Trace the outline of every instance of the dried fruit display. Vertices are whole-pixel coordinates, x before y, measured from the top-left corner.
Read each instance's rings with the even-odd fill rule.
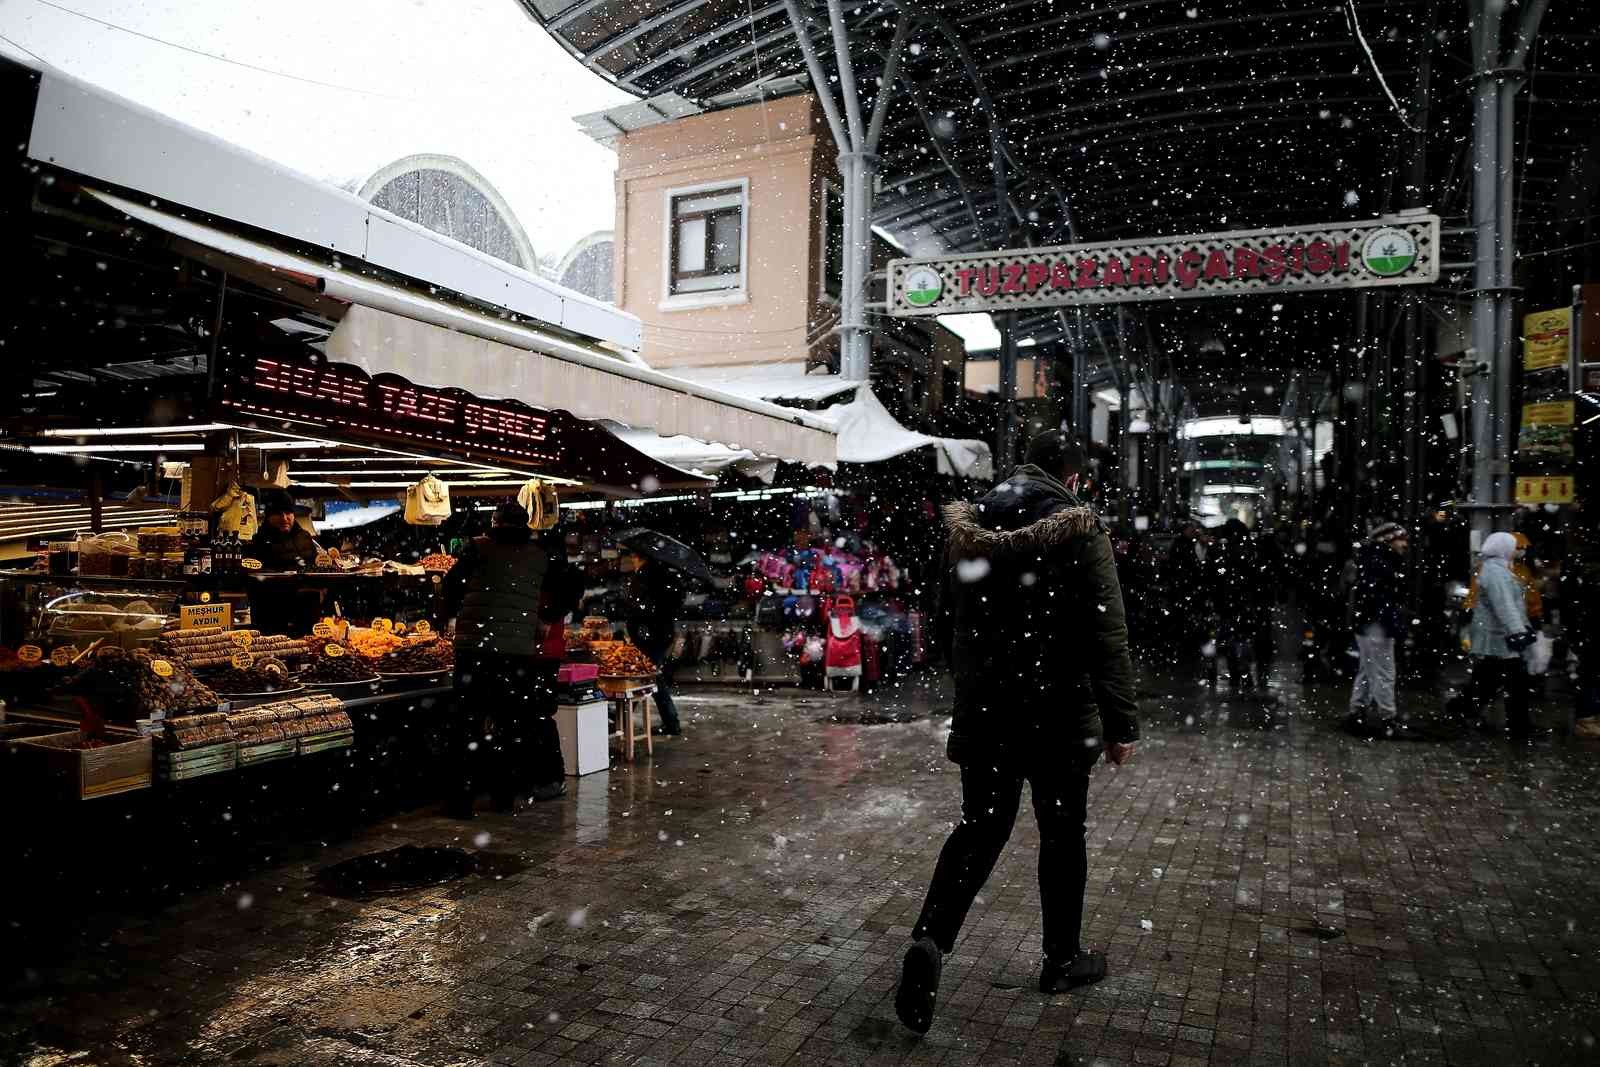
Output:
[[[596,657],[601,675],[611,677],[633,677],[650,676],[657,673],[657,668],[641,650],[630,642],[595,643]]]
[[[380,672],[394,674],[428,673],[453,669],[454,665],[454,653],[452,643],[441,640],[432,640],[397,650],[383,657],[377,665]]]
[[[214,712],[166,719],[163,739],[167,747],[180,750],[202,747],[235,740],[236,736],[226,713]]]
[[[254,663],[247,668],[230,667],[216,675],[212,680],[215,690],[223,696],[266,693],[297,689],[301,686],[290,674],[287,667],[282,660],[269,656],[257,656]]]
[[[200,710],[214,710],[218,702],[217,692],[197,679],[185,665],[144,652],[107,647],[83,662],[83,667],[66,683],[65,690],[94,698],[114,714],[130,699],[134,713],[127,718],[147,718]]]
[[[373,660],[404,647],[404,639],[391,633],[368,628],[351,627],[349,631],[348,643],[352,649],[360,655]]]
[[[437,553],[424,556],[418,562],[421,567],[428,571],[448,572],[457,562],[454,556],[446,554]]]
[[[298,674],[299,680],[309,683],[350,683],[378,680],[378,675],[367,660],[352,655],[335,658],[320,655]]]

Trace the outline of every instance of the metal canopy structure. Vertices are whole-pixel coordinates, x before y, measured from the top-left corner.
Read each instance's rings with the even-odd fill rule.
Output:
[[[1508,279],[1474,277],[1474,174],[1483,170],[1482,85],[1491,81],[1505,120],[1498,125],[1515,194],[1494,212],[1492,244],[1515,255],[1526,306],[1559,305],[1563,290],[1600,263],[1595,200],[1600,181],[1600,78],[1593,57],[1600,16],[1594,5],[1533,0],[1120,0],[1116,2],[874,0],[850,7],[834,0],[518,0],[583,63],[644,99],[709,109],[809,80],[821,99],[872,114],[887,93],[879,143],[865,146],[875,170],[870,221],[914,257],[1355,220],[1426,208],[1443,218],[1441,279],[1411,292],[1185,302],[1155,308],[1015,311],[1010,337],[1071,372],[1078,424],[1089,385],[1164,396],[1162,381],[1237,412],[1246,382],[1264,377],[1273,388],[1255,403],[1310,398],[1346,426],[1348,459],[1375,434],[1406,450],[1404,483],[1421,459],[1403,434],[1421,435],[1422,400],[1382,417],[1339,410],[1352,384],[1373,395],[1421,396],[1429,374],[1416,357],[1487,285],[1511,300]],[[1502,62],[1485,73],[1480,28],[1492,21]],[[829,115],[842,158],[862,153],[839,115]],[[1509,336],[1502,330],[1493,341],[1504,363]]]

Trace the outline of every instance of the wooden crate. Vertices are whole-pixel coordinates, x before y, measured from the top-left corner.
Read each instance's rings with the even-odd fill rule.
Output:
[[[48,787],[71,799],[89,799],[151,787],[153,768],[153,750],[151,738],[144,737],[112,743],[99,748],[74,749],[84,736],[79,730],[20,740],[19,755],[36,760]]]
[[[238,763],[236,742],[227,741],[196,748],[178,751],[164,751],[157,754],[156,759],[157,770],[164,780],[181,781],[236,770]]]
[[[635,690],[654,685],[656,681],[656,675],[618,676],[609,676],[601,675],[596,680],[597,686],[605,695],[614,699],[622,697]]]

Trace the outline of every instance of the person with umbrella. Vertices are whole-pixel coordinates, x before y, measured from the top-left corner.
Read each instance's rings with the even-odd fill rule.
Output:
[[[627,553],[624,563],[630,574],[626,587],[628,602],[627,624],[630,637],[658,668],[655,702],[662,721],[658,733],[667,736],[681,736],[681,724],[672,695],[674,667],[672,653],[675,637],[675,626],[688,591],[687,577],[713,584],[716,579],[702,558],[687,546],[670,537],[651,530],[639,529],[622,533],[616,538]]]

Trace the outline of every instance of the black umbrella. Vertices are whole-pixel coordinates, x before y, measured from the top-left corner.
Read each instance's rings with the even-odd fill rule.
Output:
[[[637,528],[620,532],[615,539],[622,546],[672,569],[713,586],[722,583],[699,554],[688,546],[669,536],[650,529]]]

